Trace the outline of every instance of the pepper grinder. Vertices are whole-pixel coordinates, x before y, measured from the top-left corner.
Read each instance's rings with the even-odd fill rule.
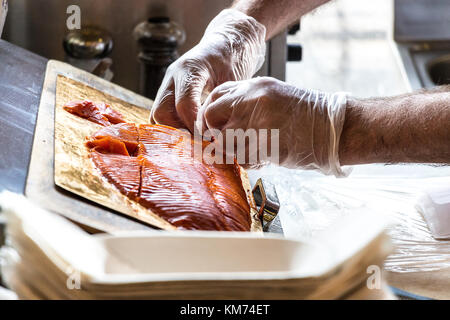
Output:
[[[178,58],[177,48],[185,42],[185,32],[177,23],[173,22],[167,17],[153,17],[137,25],[134,30],[134,36],[139,46],[140,50],[138,57],[140,64],[140,93],[150,99],[154,100],[169,65]]]
[[[66,53],[66,61],[71,64],[77,67],[92,73],[109,81],[113,78],[113,74],[110,68],[112,64],[112,59],[108,57],[112,50],[113,46],[112,36],[106,30],[93,26],[87,26],[77,30],[70,31],[65,37],[63,42],[63,46]]]

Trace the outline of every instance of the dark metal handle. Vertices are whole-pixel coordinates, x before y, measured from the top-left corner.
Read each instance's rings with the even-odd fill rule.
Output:
[[[260,178],[257,181],[252,191],[257,207],[259,207],[259,217],[263,225],[263,230],[267,231],[274,220],[278,213],[280,208],[280,204],[276,190],[273,184]]]

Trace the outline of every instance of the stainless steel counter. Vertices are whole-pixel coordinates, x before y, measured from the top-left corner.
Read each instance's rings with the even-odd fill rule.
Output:
[[[30,157],[37,112],[40,98],[47,60],[0,39],[0,156],[0,190],[7,189],[15,192],[22,193],[24,189]]]

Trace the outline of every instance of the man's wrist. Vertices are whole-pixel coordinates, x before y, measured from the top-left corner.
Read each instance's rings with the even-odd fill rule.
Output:
[[[368,106],[365,106],[363,100],[348,97],[344,124],[340,139],[339,150],[339,157],[341,165],[351,165],[371,163],[373,160],[376,137],[372,131],[370,120],[366,115]]]
[[[346,113],[339,151],[341,165],[367,164],[372,163],[448,163],[450,153],[449,142],[450,132],[448,124],[450,120],[450,109],[449,104],[450,96],[449,87],[386,98],[362,99],[349,98]]]

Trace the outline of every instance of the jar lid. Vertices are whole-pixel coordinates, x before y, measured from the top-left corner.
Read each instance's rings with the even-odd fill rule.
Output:
[[[111,51],[113,47],[113,43],[112,36],[106,31],[100,28],[92,26],[82,27],[80,30],[74,30],[68,33],[64,39],[63,45],[67,54],[72,57],[82,59],[90,59],[106,57]]]

